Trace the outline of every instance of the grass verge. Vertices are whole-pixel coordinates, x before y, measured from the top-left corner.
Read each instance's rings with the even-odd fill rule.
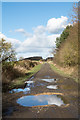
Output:
[[[68,74],[63,71],[62,71],[58,68],[52,63],[49,63],[51,68],[52,68],[52,70],[64,77],[68,77],[74,79],[75,82],[78,82],[78,78],[77,77],[75,78],[71,75]]]
[[[40,64],[36,66],[27,72],[25,76],[21,77],[18,78],[13,80],[13,83],[12,81],[9,87],[11,89],[15,87],[18,87],[24,84],[24,82],[28,79],[33,75],[37,73],[41,68],[42,64]]]

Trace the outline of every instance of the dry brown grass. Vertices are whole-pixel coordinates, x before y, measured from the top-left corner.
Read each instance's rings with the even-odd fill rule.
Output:
[[[70,33],[68,37],[64,43],[63,42],[60,48],[56,53],[54,58],[54,62],[59,65],[62,66],[76,66],[78,63],[78,57],[79,59],[78,50],[78,24],[76,24],[71,28],[70,29]]]
[[[11,63],[4,63],[2,69],[2,78],[3,90],[4,88],[7,89],[8,88],[9,84],[11,84],[13,80],[15,80],[20,77],[23,77],[27,74],[28,70],[32,69],[32,68],[38,64],[40,63],[28,60],[22,60],[24,61],[19,61],[13,63],[13,65],[11,61]],[[7,88],[5,88],[6,86]]]

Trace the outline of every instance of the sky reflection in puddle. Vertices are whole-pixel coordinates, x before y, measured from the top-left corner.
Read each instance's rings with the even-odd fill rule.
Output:
[[[57,89],[58,88],[57,85],[50,85],[46,87],[49,89]]]
[[[34,82],[32,81],[27,81],[24,83],[31,84]]]
[[[17,93],[22,92],[26,94],[26,93],[30,91],[30,88],[28,87],[23,89],[20,88],[16,89],[12,89],[12,90],[8,92],[10,93]]]
[[[53,82],[57,80],[54,79],[40,79],[47,82]]]
[[[12,89],[12,90],[8,92],[10,93],[15,93],[24,92],[22,93],[26,94],[30,92],[30,88],[33,87],[34,87],[33,81],[27,81],[24,83],[27,83],[26,87],[24,89],[20,88],[16,89]]]
[[[49,105],[55,105],[59,106],[64,105],[64,103],[62,99],[63,98],[58,95],[39,95],[37,96],[31,95],[29,96],[24,96],[18,99],[17,102],[19,104],[22,106],[30,107],[35,106]]]
[[[34,87],[34,82],[32,81],[27,81],[27,83],[26,87],[31,87],[29,88]]]

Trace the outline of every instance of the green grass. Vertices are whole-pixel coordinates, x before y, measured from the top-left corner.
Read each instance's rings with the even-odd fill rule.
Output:
[[[69,77],[73,79],[77,82],[78,82],[78,78],[75,78],[71,75],[65,73],[59,69],[55,66],[53,65],[55,64],[49,63],[51,68],[53,68],[51,69],[60,75],[64,77]]]
[[[29,71],[29,73],[32,73],[32,75],[39,71],[41,68],[42,64],[40,64],[36,66]]]
[[[68,76],[70,75],[66,74],[55,66],[53,65],[55,64],[50,64],[50,66],[52,69],[53,70],[57,73],[63,76],[69,77]]]
[[[27,72],[25,76],[21,77],[20,77],[16,79],[11,83],[9,88],[12,88],[18,86],[23,85],[25,81],[31,77],[33,75],[38,72],[41,68],[42,64],[40,64],[36,66]]]

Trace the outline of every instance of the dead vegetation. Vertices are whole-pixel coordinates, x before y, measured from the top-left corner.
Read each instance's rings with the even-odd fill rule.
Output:
[[[70,27],[70,32],[68,37],[65,42],[62,43],[58,51],[57,50],[54,58],[54,62],[55,60],[56,62],[57,63],[62,66],[62,65],[67,66],[74,66],[78,64],[78,28],[76,23],[71,29]]]
[[[23,61],[10,62],[6,62],[2,64],[2,78],[3,90],[7,90],[9,87],[9,86],[13,81],[14,80],[15,80],[20,77],[24,77],[28,72],[28,70],[32,69],[33,67],[39,64],[39,62],[36,62],[28,60],[21,60]]]
[[[80,24],[78,18],[78,14],[80,7],[80,5],[76,3],[74,3],[73,6],[72,14],[69,19],[70,23],[71,21],[72,26],[70,27],[69,28],[68,32],[68,36],[64,36],[67,34],[67,28],[65,29],[64,30],[61,35],[59,39],[58,37],[56,40],[57,44],[56,45],[57,49],[56,50],[56,54],[54,56],[54,63],[58,69],[59,68],[62,71],[78,79],[78,69],[80,65],[80,63],[79,58],[80,60],[79,51],[79,44],[80,42],[79,37],[80,35],[79,30],[80,32],[79,28],[80,30],[79,26]]]

